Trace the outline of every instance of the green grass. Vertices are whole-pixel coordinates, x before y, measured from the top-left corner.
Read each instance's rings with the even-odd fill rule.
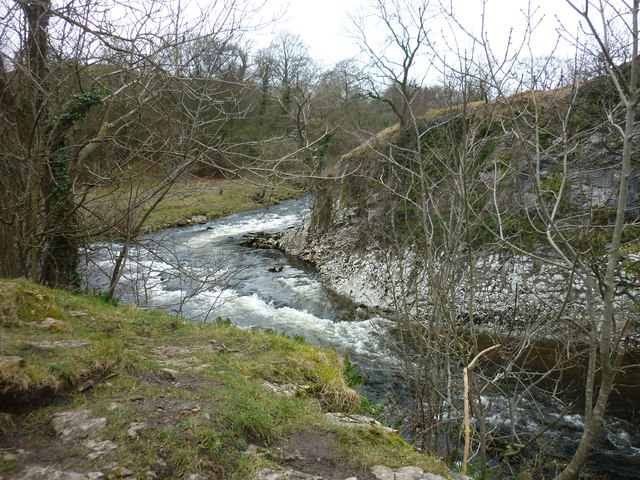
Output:
[[[243,454],[250,442],[274,449],[283,436],[303,432],[327,432],[340,438],[339,449],[345,464],[363,468],[386,461],[391,466],[414,464],[441,473],[444,468],[431,458],[413,451],[402,439],[374,428],[362,429],[338,428],[327,423],[322,413],[330,411],[356,412],[361,401],[359,395],[348,386],[342,357],[336,353],[269,331],[243,330],[226,321],[192,325],[166,313],[146,311],[132,306],[117,307],[94,297],[51,290],[23,280],[0,280],[0,356],[21,356],[25,365],[12,365],[4,362],[0,371],[0,404],[10,408],[0,414],[0,431],[14,447],[35,450],[57,444],[50,425],[55,413],[81,407],[90,410],[93,415],[108,419],[98,440],[111,440],[120,447],[107,458],[141,476],[151,469],[162,478],[181,478],[192,473],[229,478],[248,478],[258,469],[281,464],[276,455],[263,457]],[[73,445],[58,462],[58,468],[103,468],[107,460],[102,457],[87,461],[85,448]],[[293,397],[273,393],[263,386],[265,382],[305,385]],[[37,346],[55,341],[77,341],[87,345],[74,347],[44,348]],[[47,316],[65,323],[59,329],[43,329],[37,325]],[[146,423],[135,439],[126,433],[133,421]],[[0,467],[9,473],[21,471],[20,461],[10,461]],[[14,409],[16,398],[21,402],[18,414]],[[179,373],[165,373],[165,366]]]
[[[192,216],[203,215],[209,220],[235,213],[277,203],[286,199],[294,198],[300,195],[300,189],[289,184],[268,185],[258,180],[205,178],[186,176],[176,182],[171,188],[167,196],[157,205],[146,219],[142,230],[146,232],[177,226],[188,225]],[[98,219],[97,223],[88,227],[100,237],[109,237],[101,229],[105,225],[102,219],[116,218],[121,219],[113,226],[120,231],[126,231],[127,223],[134,224],[148,209],[150,202],[144,202],[132,210],[132,214],[128,216],[124,213],[132,205],[136,205],[156,188],[161,180],[150,177],[134,181],[124,182],[114,187],[93,189],[90,193],[88,201],[88,208],[96,212],[96,216],[88,216],[87,221],[91,224],[93,218]]]
[[[340,431],[339,443],[340,447],[345,454],[350,454],[356,466],[365,468],[371,465],[383,465],[393,468],[410,465],[419,467],[428,472],[447,476],[447,470],[443,464],[434,458],[420,453],[413,449],[397,434],[384,434],[378,429],[373,428],[361,430],[344,429]]]

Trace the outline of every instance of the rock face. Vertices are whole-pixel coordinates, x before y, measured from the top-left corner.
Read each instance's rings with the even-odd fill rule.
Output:
[[[393,251],[384,246],[384,229],[389,227],[388,217],[397,212],[383,209],[386,199],[375,179],[377,170],[371,164],[384,162],[367,157],[365,145],[342,160],[353,170],[359,168],[357,177],[348,175],[326,187],[318,196],[310,218],[302,225],[285,233],[278,243],[287,252],[314,263],[332,288],[359,304],[391,311],[410,310],[427,316],[432,313],[434,282],[449,282],[453,287],[447,291],[459,322],[467,321],[466,307],[473,300],[475,324],[498,325],[505,334],[538,322],[541,336],[562,334],[562,326],[555,315],[581,323],[586,321],[585,286],[577,275],[572,275],[571,266],[554,264],[554,253],[548,244],[527,248],[534,255],[521,255],[505,248],[475,248],[471,268],[458,268],[447,258],[445,262],[429,258],[427,266],[408,241],[406,246]],[[566,172],[562,172],[563,145],[551,145],[542,152],[539,162],[542,177],[551,198],[559,191],[560,178],[567,179],[562,195],[567,218],[573,215],[588,215],[590,208],[609,216],[617,200],[619,151],[610,147],[616,143],[616,134],[610,131],[582,135],[577,150],[572,152]],[[512,175],[509,185],[496,191],[497,201],[508,205],[513,197],[525,222],[528,208],[533,208],[532,184],[526,172],[534,160],[521,151],[518,159],[511,149],[514,139],[505,133],[486,164],[509,162]],[[640,167],[635,166],[630,185],[627,216],[634,219],[640,212]],[[630,311],[621,295],[619,305],[620,312]],[[594,304],[596,314],[603,308]],[[463,245],[457,254],[464,255]],[[491,182],[481,178],[479,182]]]
[[[419,294],[415,300],[422,311],[429,312],[429,305],[420,301],[428,297],[430,272],[421,268],[415,256],[407,251],[401,260],[376,248],[355,246],[356,227],[345,225],[321,235],[311,232],[308,221],[303,225],[286,233],[280,242],[285,250],[315,264],[325,280],[339,293],[349,296],[354,302],[373,308],[393,311],[397,301],[406,302],[416,285]],[[530,324],[532,318],[552,317],[564,300],[566,292],[567,272],[553,265],[539,263],[523,255],[488,253],[475,259],[474,278],[477,322],[498,320],[505,331]],[[584,286],[575,280],[564,314],[568,316],[580,317],[584,312]],[[466,278],[461,274],[456,283],[455,294],[461,323],[469,294],[465,289]],[[413,283],[406,284],[409,277]]]

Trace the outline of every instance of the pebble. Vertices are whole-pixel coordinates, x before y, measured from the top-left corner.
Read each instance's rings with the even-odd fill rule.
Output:
[[[302,472],[290,470],[265,469],[256,473],[252,478],[252,480],[323,480],[322,478],[314,475],[306,474]]]
[[[87,455],[88,459],[92,460],[102,455],[110,453],[118,448],[117,444],[109,440],[101,441],[100,442],[93,440],[87,440],[81,444],[86,448],[87,448],[93,451]]]
[[[444,477],[430,473],[424,472],[421,468],[413,466],[405,466],[393,469],[386,466],[378,465],[371,468],[372,475],[378,480],[446,480]]]
[[[50,317],[46,317],[43,321],[35,325],[41,329],[52,330],[67,329],[68,325],[67,323]]]
[[[329,413],[325,413],[325,418],[331,423],[336,425],[352,427],[364,427],[373,426],[381,429],[389,433],[395,433],[397,430],[385,426],[373,418],[362,415],[352,414],[353,415],[348,415],[341,413],[335,413],[331,412]]]
[[[161,368],[159,371],[164,373],[166,378],[173,380],[176,380],[179,374],[179,372],[173,369],[167,368]]]
[[[133,439],[137,439],[140,431],[147,427],[147,424],[143,422],[133,422],[128,426],[127,431],[127,436]]]

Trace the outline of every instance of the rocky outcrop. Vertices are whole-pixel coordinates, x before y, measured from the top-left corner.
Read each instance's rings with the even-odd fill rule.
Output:
[[[254,475],[252,480],[323,480],[321,477],[314,475],[307,474],[302,472],[290,470],[265,469],[258,472]]]
[[[425,472],[420,468],[412,466],[406,466],[393,469],[382,465],[379,465],[372,467],[372,473],[376,480],[444,480],[444,477],[434,474]]]
[[[354,414],[349,415],[336,412],[329,412],[324,415],[329,422],[339,426],[356,427],[375,427],[390,433],[397,433],[397,430],[383,425],[373,418],[364,415]]]
[[[279,240],[282,234],[280,233],[252,232],[244,235],[244,239],[239,243],[239,245],[252,248],[269,249],[273,249],[277,248]]]
[[[474,245],[472,262],[458,267],[451,258],[421,257],[415,246],[420,240],[403,240],[401,228],[394,240],[406,246],[389,248],[387,230],[395,227],[393,222],[420,222],[417,213],[412,211],[398,220],[398,209],[408,208],[403,199],[420,193],[403,186],[403,170],[378,153],[376,146],[365,144],[344,157],[337,168],[343,173],[339,180],[328,182],[320,189],[311,215],[304,224],[285,233],[278,243],[287,252],[314,263],[331,287],[359,304],[392,311],[410,308],[424,316],[432,314],[434,282],[450,282],[454,287],[447,289],[448,301],[453,300],[456,316],[462,324],[468,319],[467,307],[472,299],[474,323],[497,325],[506,333],[536,326],[539,334],[556,336],[566,330],[559,319],[569,319],[573,325],[582,323],[587,332],[585,286],[567,261],[560,262],[544,238],[545,220],[538,215],[541,208],[557,206],[559,223],[569,236],[577,236],[576,223],[593,227],[593,222],[602,224],[602,229],[591,229],[585,236],[586,245],[576,242],[578,249],[607,248],[601,239],[589,244],[590,236],[610,228],[620,179],[617,167],[620,157],[619,133],[599,127],[576,136],[576,144],[570,148],[560,141],[528,151],[514,133],[498,129],[477,154],[482,153],[485,165],[476,172],[486,198],[479,194],[477,218],[485,218],[478,230],[489,239],[486,246]],[[490,233],[492,222],[503,222],[493,217],[496,208],[511,219],[511,242],[522,245],[531,255],[519,254],[505,242],[492,242],[497,232]],[[626,217],[632,220],[640,214],[640,167],[635,165],[631,177]],[[619,310],[624,316],[633,309],[620,294],[618,301]],[[531,178],[532,167],[540,172],[541,185],[535,186]],[[389,150],[404,137],[383,139]],[[638,255],[624,251],[629,263],[638,262]],[[446,255],[466,255],[467,249],[462,244],[458,251]],[[597,252],[584,262],[598,262]],[[522,240],[522,230],[530,228],[528,237]],[[476,120],[479,124],[486,121],[480,113]],[[415,183],[415,173],[405,183]],[[502,176],[500,180],[493,179],[498,170]],[[630,282],[638,287],[637,275]],[[596,312],[603,307],[596,302]]]
[[[53,430],[63,443],[72,443],[81,440],[92,440],[96,439],[101,430],[105,427],[107,422],[106,418],[93,418],[88,410],[81,409],[77,410],[62,412],[55,415],[53,421]]]
[[[355,228],[347,226],[319,235],[309,231],[309,221],[303,225],[286,233],[280,241],[282,248],[289,252],[315,264],[320,272],[334,290],[351,298],[357,303],[368,307],[394,312],[397,301],[406,302],[415,285],[419,291],[414,300],[426,315],[429,311],[428,297],[429,283],[429,271],[421,270],[417,257],[408,251],[400,259],[392,253],[372,247],[359,247],[354,244]],[[505,331],[531,324],[531,318],[551,317],[557,313],[557,307],[565,302],[567,272],[550,264],[542,264],[523,255],[487,252],[487,255],[475,257],[473,294],[476,301],[476,322],[481,323],[491,320],[499,320]],[[567,303],[563,315],[579,318],[585,307],[581,300],[584,295],[583,286],[573,278],[573,292]],[[461,271],[455,292],[461,322],[463,322],[469,293],[465,288],[466,282],[465,273]],[[410,277],[412,285],[406,283]]]

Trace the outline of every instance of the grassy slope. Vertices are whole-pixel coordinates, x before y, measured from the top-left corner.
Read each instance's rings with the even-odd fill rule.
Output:
[[[68,470],[95,471],[112,462],[141,476],[150,469],[163,478],[182,478],[191,473],[204,473],[209,478],[250,478],[251,473],[265,466],[286,465],[286,459],[273,453],[266,456],[241,454],[250,442],[272,448],[280,444],[283,439],[303,433],[322,435],[346,476],[364,473],[370,465],[383,463],[393,467],[411,464],[441,474],[445,468],[433,459],[415,452],[398,437],[375,428],[351,429],[329,425],[321,414],[326,411],[355,411],[360,399],[344,382],[342,359],[335,353],[272,333],[242,330],[225,321],[214,324],[189,324],[168,314],[106,304],[99,299],[51,290],[23,280],[0,281],[0,356],[22,356],[23,365],[0,361],[0,475],[18,479],[26,461],[1,454],[19,448],[30,452],[29,461]],[[120,447],[112,453],[89,461],[84,446],[62,449],[51,430],[51,420],[56,413],[82,407],[108,421],[98,440],[112,440]],[[292,383],[309,386],[297,395],[288,397],[270,392],[263,384],[264,380],[279,384]],[[126,432],[133,421],[147,424],[135,439]],[[53,341],[78,341],[87,345],[50,347]],[[45,329],[41,323],[47,317],[61,321]]]

